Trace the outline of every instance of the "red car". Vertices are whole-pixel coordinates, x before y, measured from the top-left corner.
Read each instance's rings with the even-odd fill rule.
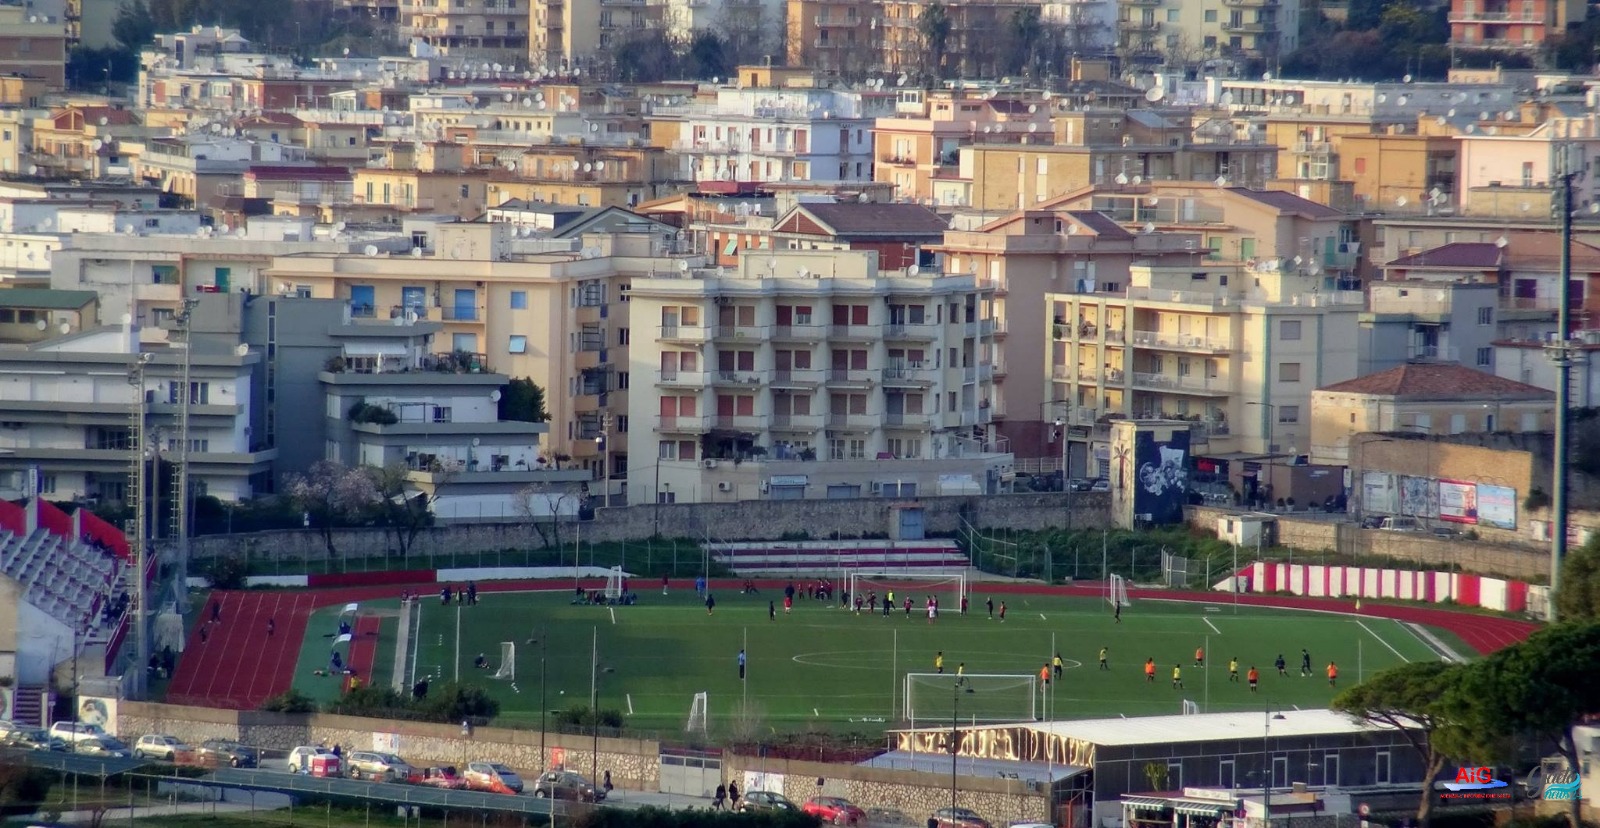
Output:
[[[467,787],[466,781],[457,771],[454,767],[429,767],[411,776],[408,781],[413,784],[450,790],[461,790]]]
[[[819,796],[810,798],[802,807],[801,812],[815,816],[821,820],[836,825],[856,825],[865,824],[867,814],[860,808],[840,797]]]

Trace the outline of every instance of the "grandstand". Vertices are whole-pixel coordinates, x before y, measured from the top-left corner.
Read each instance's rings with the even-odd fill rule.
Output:
[[[43,725],[48,706],[45,693],[56,665],[103,647],[107,669],[112,666],[116,649],[127,632],[126,607],[121,599],[132,553],[124,537],[114,527],[82,508],[71,515],[42,500],[34,499],[23,505],[0,501],[0,573],[5,600],[0,600],[0,610],[17,614],[0,625],[16,630],[15,642],[0,641],[0,648],[15,651],[11,665],[0,664],[0,675],[9,674],[16,689],[9,710],[14,720]]]
[[[968,568],[970,562],[958,543],[950,540],[889,541],[885,540],[835,541],[791,541],[707,544],[707,548],[714,559],[739,575],[791,575],[845,573],[852,570],[895,571],[910,574],[942,574],[959,572]]]

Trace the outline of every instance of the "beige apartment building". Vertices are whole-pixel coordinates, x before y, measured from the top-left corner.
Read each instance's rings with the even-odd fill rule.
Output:
[[[438,338],[445,350],[477,359],[484,369],[515,378],[528,377],[545,390],[550,429],[543,443],[552,458],[564,454],[580,466],[600,471],[603,450],[596,440],[603,433],[607,413],[612,417],[607,453],[613,480],[624,477],[628,468],[629,410],[630,281],[654,272],[677,272],[678,260],[668,257],[669,241],[653,233],[624,233],[584,237],[580,253],[536,253],[540,239],[518,239],[514,226],[505,223],[465,222],[439,225],[431,248],[438,253],[418,256],[305,255],[277,257],[265,277],[279,289],[320,298],[339,298],[351,303],[353,314],[438,320],[443,326]]]
[[[1265,271],[1199,261],[1189,266],[1133,265],[1127,287],[1049,294],[1046,312],[1052,335],[1047,377],[1054,386],[1054,398],[1091,412],[1097,426],[1071,435],[1086,442],[1091,472],[1105,475],[1109,448],[1108,417],[1194,421],[1195,456],[1224,459],[1308,454],[1312,390],[1355,377],[1358,363],[1357,320],[1364,307],[1361,292],[1326,291],[1319,276],[1292,270]]]
[[[960,177],[961,147],[981,144],[1012,145],[1045,143],[1051,130],[1052,103],[1042,99],[1029,100],[1019,98],[989,99],[975,92],[941,91],[926,93],[916,90],[902,93],[899,116],[878,118],[873,131],[875,180],[894,185],[898,198],[925,204],[934,201],[934,179]],[[904,115],[908,100],[917,101],[924,110],[917,118]]]
[[[971,275],[880,270],[871,251],[783,251],[745,254],[736,268],[670,271],[632,280],[630,313],[641,335],[629,352],[629,374],[638,378],[629,400],[629,416],[645,444],[631,467],[629,503],[994,492],[1009,469],[1010,457],[992,437],[995,377],[1005,371],[997,357],[997,321],[990,315],[993,287]]]
[[[504,60],[521,60],[528,54],[530,29],[530,0],[400,0],[399,13],[402,19],[401,36],[420,40],[447,56],[500,58]]]
[[[643,0],[531,0],[532,36],[528,44],[528,59],[533,66],[557,70],[585,66],[596,58],[610,59],[608,50],[621,46],[635,31],[661,25],[664,6],[647,3]]]

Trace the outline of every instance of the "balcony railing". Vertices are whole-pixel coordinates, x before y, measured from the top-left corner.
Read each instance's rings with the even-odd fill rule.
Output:
[[[771,417],[771,428],[775,430],[779,429],[805,431],[812,431],[822,428],[824,424],[824,419],[823,415],[799,414],[776,414]]]
[[[736,371],[718,371],[714,376],[714,383],[721,385],[732,385],[759,386],[762,381],[764,372],[750,371]]]
[[[919,367],[895,366],[882,369],[882,381],[887,385],[904,385],[908,384],[917,385],[931,384],[935,381],[937,372],[931,369]]]
[[[865,385],[871,383],[873,378],[873,372],[865,369],[832,369],[827,372],[826,382],[832,384]]]
[[[1299,141],[1294,144],[1294,154],[1323,156],[1331,153],[1331,142],[1325,141]]]
[[[766,429],[766,415],[715,415],[712,419],[712,427],[718,429],[746,431],[761,431]]]
[[[350,316],[353,318],[373,318],[375,315],[375,308],[373,304],[352,303],[349,304],[350,310]]]
[[[933,340],[937,338],[939,326],[925,323],[914,323],[912,324],[891,324],[885,327],[885,339],[891,339]]]
[[[1229,392],[1228,383],[1218,378],[1212,378],[1154,373],[1142,373],[1136,372],[1133,376],[1133,385],[1137,388],[1148,389],[1216,393],[1225,393]]]
[[[772,338],[777,340],[796,341],[816,341],[825,337],[827,330],[826,326],[811,324],[792,324],[790,325],[777,325],[772,328]]]
[[[667,432],[690,433],[703,433],[709,430],[708,418],[703,416],[679,416],[661,415],[656,418],[656,427],[658,431]]]
[[[1423,345],[1410,345],[1408,351],[1408,358],[1415,360],[1431,360],[1449,362],[1459,362],[1459,352],[1458,348],[1451,346]]]
[[[449,322],[478,322],[484,319],[484,308],[480,306],[470,306],[457,305],[453,306],[444,306],[439,309],[441,320]]]
[[[715,337],[719,339],[740,339],[757,340],[766,339],[766,326],[720,325],[715,328]]]
[[[676,386],[700,386],[705,384],[707,376],[705,372],[696,371],[662,370],[657,372],[657,384]]]
[[[829,334],[832,338],[847,339],[874,339],[878,337],[882,330],[881,326],[867,324],[835,325],[830,326]]]
[[[835,414],[829,413],[826,418],[827,425],[832,428],[864,428],[868,429],[877,427],[882,421],[882,415],[862,414]]]
[[[711,329],[696,325],[664,325],[659,327],[659,339],[673,341],[702,342],[709,340]]]
[[[1132,333],[1132,344],[1138,347],[1169,350],[1198,351],[1227,351],[1231,345],[1224,340],[1186,334],[1154,331],[1141,331],[1137,330]]]
[[[1263,33],[1276,30],[1276,21],[1223,21],[1222,27],[1225,31],[1247,33]]]
[[[779,369],[772,372],[772,377],[770,384],[775,387],[794,386],[803,386],[808,387],[820,384],[823,378],[823,371],[815,369]]]

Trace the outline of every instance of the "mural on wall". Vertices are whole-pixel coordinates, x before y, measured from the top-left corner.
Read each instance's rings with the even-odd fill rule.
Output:
[[[1438,514],[1441,520],[1469,524],[1478,524],[1478,501],[1476,484],[1468,482],[1441,479],[1438,483]]]
[[[1477,490],[1478,520],[1480,524],[1508,530],[1515,530],[1517,525],[1517,494],[1515,489],[1507,487],[1479,484]]]
[[[116,714],[118,700],[114,697],[100,697],[84,696],[79,699],[77,719],[82,723],[96,725],[112,735],[116,735]]]
[[[1141,430],[1135,436],[1133,465],[1137,467],[1137,479],[1134,485],[1134,512],[1157,524],[1181,522],[1187,486],[1187,462],[1190,443],[1190,432],[1185,428],[1159,431]]]
[[[1433,479],[1424,477],[1402,476],[1400,480],[1399,493],[1401,514],[1424,518],[1433,518],[1439,515],[1438,487]]]

